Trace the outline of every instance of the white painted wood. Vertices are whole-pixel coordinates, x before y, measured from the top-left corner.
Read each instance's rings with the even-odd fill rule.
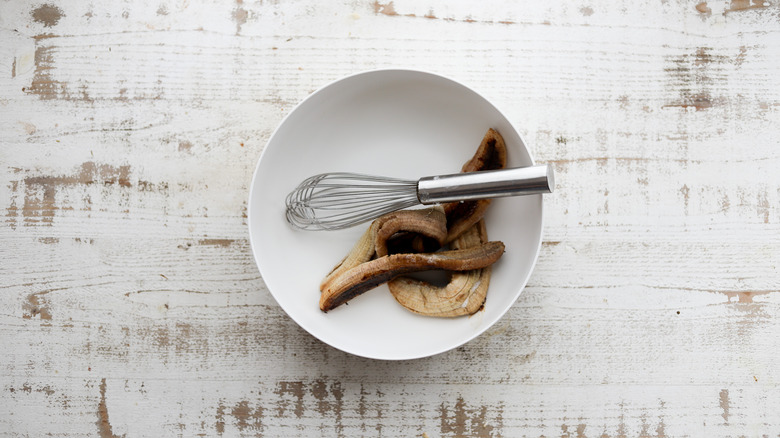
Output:
[[[505,2],[268,2],[144,1],[0,3],[0,430],[4,436],[581,436],[777,436],[780,432],[778,397],[780,334],[780,96],[775,77],[780,65],[780,10],[775,2]],[[254,265],[246,232],[246,200],[253,167],[273,129],[298,101],[327,82],[360,70],[389,66],[422,68],[460,79],[491,98],[520,129],[537,161],[555,163],[558,189],[546,202],[545,243],[528,288],[508,314],[488,333],[456,350],[430,358],[406,362],[378,362],[346,355],[307,335],[278,308]]]

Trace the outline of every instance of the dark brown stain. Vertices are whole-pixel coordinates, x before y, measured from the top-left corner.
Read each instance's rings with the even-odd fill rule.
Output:
[[[578,424],[576,430],[576,438],[586,438],[585,432],[586,426],[585,424]]]
[[[764,0],[744,0],[732,0],[729,5],[724,11],[724,15],[732,12],[736,12],[750,10],[758,10],[768,8],[772,4]]]
[[[31,15],[34,21],[42,24],[46,27],[54,27],[64,15],[62,10],[58,7],[50,4],[43,4],[31,12]]]
[[[181,152],[190,152],[191,148],[192,148],[192,144],[191,142],[186,140],[181,140],[183,141],[179,141],[178,147],[178,151]]]
[[[462,396],[459,395],[451,412],[444,402],[440,405],[439,411],[440,429],[441,434],[446,435],[478,437],[484,437],[501,436],[502,432],[503,406],[498,406],[495,410],[495,414],[491,413],[496,419],[498,424],[494,425],[488,423],[488,407],[483,405],[476,408],[469,408]]]
[[[11,73],[11,77],[14,78],[16,77],[16,57],[14,57],[12,63]]]
[[[45,244],[54,244],[59,243],[60,239],[55,237],[43,237],[38,239],[39,242]]]
[[[25,319],[31,319],[37,316],[42,320],[51,320],[52,316],[47,301],[42,298],[52,290],[45,290],[29,294],[22,306],[24,312],[22,316]]]
[[[235,241],[235,239],[202,239],[198,241],[198,245],[213,246],[224,247],[228,247],[232,245]]]
[[[728,424],[729,411],[730,407],[729,397],[729,393],[728,389],[722,389],[719,394],[719,404],[722,410],[722,416],[726,424]]]
[[[106,378],[102,378],[100,386],[100,399],[97,411],[98,420],[96,422],[98,429],[99,436],[102,438],[118,438],[119,436],[114,434],[109,420],[109,416],[106,401]],[[126,435],[122,435],[123,438]]]
[[[232,18],[236,24],[236,35],[239,35],[242,27],[247,22],[249,15],[248,11],[243,8],[243,0],[236,0],[236,6],[232,13]]]

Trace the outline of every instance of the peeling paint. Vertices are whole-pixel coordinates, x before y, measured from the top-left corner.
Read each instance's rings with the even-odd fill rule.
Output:
[[[388,2],[383,4],[376,1],[373,3],[374,13],[377,14],[382,14],[390,16],[398,15],[394,7],[393,1]],[[433,17],[431,12],[431,18],[436,18]]]
[[[236,24],[236,35],[240,34],[242,26],[247,22],[249,15],[248,11],[243,8],[243,0],[236,0],[236,6],[232,13],[232,18]]]
[[[120,436],[113,434],[112,425],[110,424],[108,410],[106,402],[106,378],[102,378],[99,389],[100,389],[100,399],[97,410],[97,418],[96,424],[98,428],[98,433],[101,438],[119,438]],[[120,435],[123,437],[126,435]]]
[[[215,429],[218,434],[223,435],[225,428],[225,408],[224,403],[221,399],[217,407],[216,412],[216,416]]]
[[[64,15],[62,10],[57,6],[49,4],[43,4],[31,12],[31,15],[34,21],[42,24],[46,27],[54,27]]]
[[[701,2],[697,4],[696,3],[695,9],[701,14],[708,16],[710,15],[712,11],[710,7],[707,4],[707,2]]]
[[[49,385],[39,386],[34,386],[32,384],[25,382],[21,388],[15,388],[11,386],[7,388],[10,393],[14,393],[18,391],[23,392],[27,394],[31,394],[32,392],[43,393],[47,396],[52,396],[55,392]]]
[[[294,404],[293,413],[298,418],[302,418],[304,411],[304,385],[302,381],[282,381],[277,383],[274,393],[280,398],[277,402],[277,413],[279,417],[283,417],[287,409],[288,402],[285,400],[286,396],[290,395],[295,399]]]
[[[115,166],[107,164],[97,164],[94,162],[90,161],[82,164],[79,171],[72,175],[26,177],[24,180],[26,186],[40,186],[48,188],[81,184],[86,185],[97,183],[101,183],[107,186],[117,184],[122,187],[132,187],[129,177],[131,167],[128,165]]]
[[[770,205],[768,200],[767,191],[763,191],[758,194],[757,199],[757,212],[765,225],[769,223],[770,209]]]
[[[754,302],[753,299],[756,296],[766,295],[771,293],[774,291],[746,291],[742,292],[722,292],[728,297],[728,301],[732,302],[733,297],[737,299],[737,303],[744,304],[750,304]]]
[[[722,389],[719,394],[719,404],[722,410],[722,416],[726,424],[728,424],[730,404],[729,399],[729,393],[728,389]]]
[[[248,400],[241,400],[230,408],[229,414],[234,420],[235,427],[242,432],[247,430],[251,430],[255,432],[255,436],[260,437],[262,436],[264,409],[259,403],[253,410]],[[228,406],[226,406],[224,400],[220,400],[216,410],[216,417],[215,430],[220,436],[224,433],[227,422],[226,417]]]
[[[209,246],[228,247],[232,245],[235,241],[235,239],[202,239],[198,241],[198,245]]]
[[[22,316],[25,319],[31,319],[37,316],[42,320],[52,320],[52,315],[47,302],[43,297],[48,294],[51,290],[45,290],[29,294],[22,306],[24,312]]]
[[[728,13],[735,12],[751,10],[759,10],[767,8],[771,6],[770,2],[763,0],[743,0],[731,0],[730,4],[724,11],[724,15]]]
[[[439,411],[440,432],[443,434],[454,434],[458,436],[489,437],[498,436],[502,436],[503,418],[503,406],[500,405],[494,408],[488,409],[488,406],[482,405],[475,408],[470,408],[466,403],[462,396],[458,396],[453,408],[449,408],[444,401],[440,406]],[[495,419],[495,424],[491,424],[488,420],[488,414]]]
[[[25,226],[52,226],[56,210],[60,209],[56,201],[57,190],[64,187],[83,185],[102,184],[106,186],[116,185],[125,188],[133,186],[130,180],[131,167],[127,165],[115,166],[107,164],[99,164],[90,161],[82,164],[77,172],[71,175],[45,176],[27,176],[21,180],[24,184],[24,203],[21,210]],[[19,209],[15,201],[19,188],[19,181],[13,181],[11,185],[11,204],[6,209],[7,222],[15,230]]]
[[[262,406],[257,405],[254,411],[249,407],[249,401],[243,400],[238,403],[231,411],[231,414],[237,421],[236,427],[241,431],[251,427],[254,430],[260,430],[262,426],[263,410]]]
[[[425,15],[419,16],[413,13],[399,14],[396,10],[393,1],[385,3],[381,3],[378,1],[374,1],[372,5],[375,14],[379,14],[393,17],[400,16],[414,18],[423,18],[433,20],[441,20],[451,22],[473,23],[496,24],[500,24],[504,25],[515,24],[515,22],[511,20],[486,21],[476,20],[469,15],[463,18],[458,19],[451,17],[438,18],[431,8]]]
[[[723,103],[723,98],[713,96],[713,92],[724,79],[724,66],[728,64],[734,64],[738,61],[726,55],[715,53],[711,47],[696,47],[694,52],[668,58],[667,65],[664,69],[668,76],[667,84],[679,95],[676,100],[663,105],[664,108],[675,107],[685,109],[692,108],[697,111],[706,110]]]
[[[34,94],[43,99],[55,99],[58,90],[62,86],[58,82],[54,81],[50,73],[52,68],[53,60],[50,47],[40,47],[36,47],[34,59],[35,69],[31,86],[22,90],[28,93]]]
[[[688,214],[689,208],[690,194],[690,190],[686,183],[679,190],[683,197],[684,207],[684,211],[687,216]]]
[[[16,204],[16,199],[19,183],[19,181],[11,181],[8,186],[11,193],[9,206],[6,209],[6,222],[12,230],[16,229],[18,213],[18,208]]]

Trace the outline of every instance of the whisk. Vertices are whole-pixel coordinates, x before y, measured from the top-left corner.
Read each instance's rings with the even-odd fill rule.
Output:
[[[351,227],[391,212],[420,205],[542,193],[552,193],[554,188],[554,174],[551,166],[547,164],[527,167],[423,177],[417,181],[352,173],[324,173],[307,178],[286,197],[286,219],[293,227],[305,230],[337,230]]]

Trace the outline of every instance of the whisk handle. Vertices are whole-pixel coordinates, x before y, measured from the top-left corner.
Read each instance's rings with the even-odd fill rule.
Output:
[[[418,182],[417,193],[419,201],[423,204],[472,200],[543,193],[552,193],[554,189],[554,173],[552,167],[548,164],[526,167],[464,173],[427,177],[421,178]]]

